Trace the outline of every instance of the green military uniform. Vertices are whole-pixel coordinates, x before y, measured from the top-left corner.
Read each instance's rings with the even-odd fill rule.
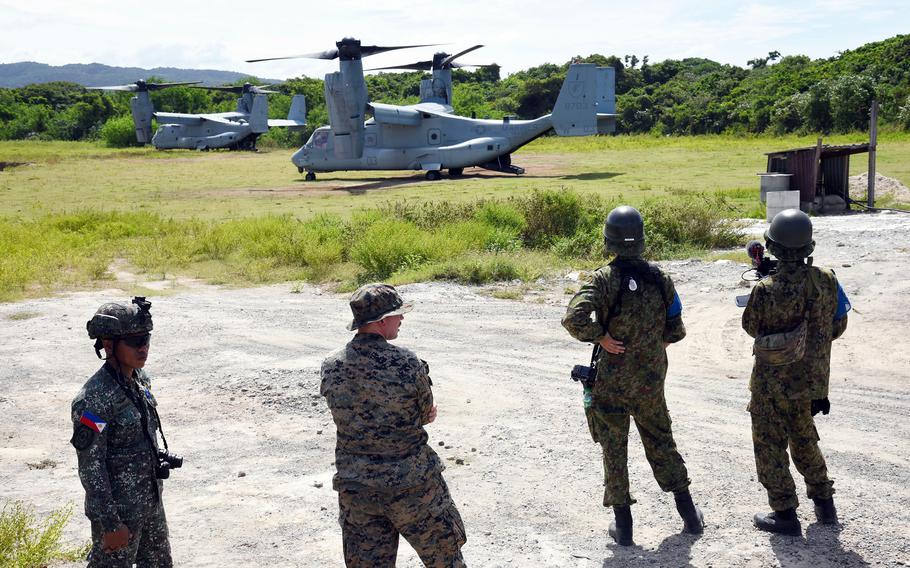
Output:
[[[124,380],[125,389],[119,385],[113,368],[107,363],[88,380],[72,402],[72,416],[74,432],[71,442],[77,451],[79,476],[85,491],[85,514],[91,520],[92,546],[88,560],[88,567],[132,567],[135,563],[140,567],[172,567],[167,523],[161,497],[163,488],[162,481],[156,478],[157,416],[152,410],[157,405],[148,376],[140,369],[135,371],[134,376]],[[102,534],[116,530],[125,524],[132,536],[126,548],[109,553],[102,550]],[[147,431],[143,431],[143,413],[147,424]]]
[[[798,470],[805,480],[809,497],[815,499],[830,499],[834,492],[833,483],[829,478],[824,458],[818,447],[819,438],[813,421],[812,400],[827,399],[830,364],[831,342],[846,330],[847,318],[845,314],[837,318],[840,289],[832,271],[806,265],[802,260],[781,260],[778,272],[758,283],[753,289],[742,317],[742,327],[752,337],[786,332],[795,328],[808,316],[805,355],[798,362],[782,365],[766,364],[756,358],[750,381],[751,399],[748,409],[751,414],[754,451],[759,480],[768,492],[769,504],[774,511],[784,511],[798,506],[794,482],[789,470],[787,447]],[[811,297],[813,307],[806,313],[807,303]]]
[[[380,334],[359,332],[346,346],[327,357],[321,367],[321,392],[330,408],[337,432],[333,486],[338,493],[345,563],[347,567],[382,568],[395,566],[399,535],[403,535],[427,567],[451,568],[465,566],[460,549],[466,541],[464,526],[441,473],[444,467],[438,456],[427,443],[429,437],[423,425],[434,404],[427,364],[410,350],[392,345]],[[394,289],[388,286],[368,285],[355,292],[351,304],[356,318],[349,328],[354,329],[387,315],[406,311]],[[390,306],[386,301],[390,299],[397,303]]]
[[[581,341],[596,343],[607,334],[624,343],[626,351],[621,354],[611,354],[601,349],[597,364],[597,375],[593,393],[593,406],[587,411],[592,434],[602,446],[605,482],[603,506],[624,506],[635,502],[630,495],[627,462],[627,448],[630,417],[634,418],[643,443],[647,459],[662,490],[676,492],[685,491],[690,483],[684,461],[677,450],[671,431],[671,422],[664,395],[664,382],[668,361],[663,343],[673,343],[685,338],[685,329],[680,313],[671,310],[678,302],[672,280],[656,267],[638,259],[620,259],[596,271],[592,277],[571,300],[562,323],[572,336]]]

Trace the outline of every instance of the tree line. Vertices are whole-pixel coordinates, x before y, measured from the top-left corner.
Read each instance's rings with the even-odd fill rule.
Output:
[[[881,124],[910,131],[910,35],[900,35],[825,59],[812,60],[804,55],[781,56],[777,50],[750,60],[746,69],[695,57],[651,63],[646,55],[605,56],[596,54],[575,59],[616,69],[617,132],[667,135],[849,132],[867,129],[872,99],[879,100]],[[128,102],[133,93],[90,91],[75,83],[53,82],[0,90],[0,139],[103,140],[114,146],[135,143]],[[471,71],[453,69],[454,107],[457,114],[498,119],[503,117],[534,118],[551,111],[570,63],[560,65],[547,63],[501,78],[498,66]],[[301,76],[276,87],[280,94],[269,95],[270,117],[286,117],[294,93],[307,95],[308,132],[298,133],[274,128],[264,138],[282,146],[299,146],[313,129],[328,122],[322,80]],[[150,93],[156,110],[171,112],[222,112],[234,110],[237,96],[229,93],[178,87]],[[422,72],[368,74],[366,80],[371,99],[394,104],[417,103]],[[244,80],[260,83],[253,77]]]

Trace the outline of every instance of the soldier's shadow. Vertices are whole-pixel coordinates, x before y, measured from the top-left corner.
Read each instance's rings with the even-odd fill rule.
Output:
[[[770,542],[772,549],[780,564],[780,568],[802,568],[806,566],[806,552],[812,553],[811,565],[820,566],[841,566],[849,568],[871,566],[861,555],[854,551],[845,549],[840,540],[840,533],[843,529],[843,525],[823,525],[819,523],[813,523],[807,527],[805,539],[779,535],[771,535]]]
[[[615,545],[611,547],[614,552],[612,557],[604,559],[602,568],[628,567],[633,561],[636,565],[651,566],[664,566],[668,558],[673,558],[672,566],[682,568],[695,568],[691,563],[691,550],[694,544],[700,539],[702,535],[692,535],[680,533],[665,538],[655,550],[647,550],[638,545],[626,547]]]

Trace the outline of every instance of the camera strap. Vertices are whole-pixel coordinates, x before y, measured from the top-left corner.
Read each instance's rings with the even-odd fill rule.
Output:
[[[126,380],[118,368],[114,368],[111,364],[109,370],[117,383],[127,398],[140,414],[140,420],[144,436],[148,442],[150,451],[153,455],[154,461],[158,461],[156,445],[149,431],[149,410],[154,413],[156,421],[157,429],[161,435],[165,450],[166,452],[168,448],[164,435],[159,416],[156,409],[150,405],[139,400],[138,394],[135,389],[126,384]]]

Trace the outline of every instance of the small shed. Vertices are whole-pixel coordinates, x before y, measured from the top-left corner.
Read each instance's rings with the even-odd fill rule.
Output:
[[[767,159],[767,172],[791,174],[789,190],[800,192],[800,206],[803,211],[818,210],[848,209],[849,204],[849,157],[854,154],[867,153],[870,149],[870,143],[834,146],[822,144],[820,138],[817,146],[766,153]],[[826,199],[829,196],[836,196],[842,201]]]

